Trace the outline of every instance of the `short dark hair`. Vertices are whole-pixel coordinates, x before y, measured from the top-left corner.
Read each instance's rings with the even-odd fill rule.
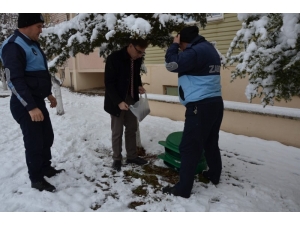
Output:
[[[184,27],[180,32],[180,42],[182,42],[191,43],[199,34],[199,28],[196,26],[186,26],[188,27]]]
[[[147,48],[149,44],[149,42],[147,40],[140,38],[136,39],[130,39],[130,43],[135,46],[137,46],[137,45],[142,48]]]

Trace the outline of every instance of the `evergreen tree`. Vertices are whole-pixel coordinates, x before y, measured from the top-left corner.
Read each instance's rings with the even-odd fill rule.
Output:
[[[3,41],[11,35],[12,35],[14,31],[17,27],[17,23],[18,15],[17,13],[0,13],[0,43],[1,45]]]
[[[41,36],[41,42],[47,57],[53,59],[49,64],[49,68],[52,73],[57,72],[57,67],[62,65],[69,57],[75,56],[79,53],[88,54],[94,51],[96,47],[100,47],[100,56],[105,59],[110,53],[127,45],[130,38],[143,38],[149,41],[152,46],[157,46],[165,49],[172,41],[172,32],[181,30],[185,26],[185,22],[192,21],[200,21],[200,25],[204,28],[206,24],[206,14],[186,13],[169,14],[149,13],[112,13],[108,14],[100,13],[80,13],[70,20],[63,22],[52,27],[45,28]]]
[[[227,53],[227,63],[231,65],[237,63],[235,70],[231,73],[232,81],[238,77],[244,78],[248,75],[249,83],[246,89],[246,95],[249,101],[256,97],[260,98],[263,105],[274,105],[274,100],[281,101],[281,100],[290,101],[292,96],[300,96],[300,14],[284,13],[265,13],[263,14],[238,14],[238,19],[243,22],[242,27],[237,33],[233,40]],[[243,50],[238,54],[234,55],[234,50],[239,50]]]
[[[17,22],[18,14],[16,13],[0,13],[0,46],[2,45],[3,41],[11,35],[12,35],[14,31],[17,27]],[[6,81],[4,74],[4,69],[2,65],[2,61],[0,59],[0,76],[4,90],[7,90],[7,86]]]

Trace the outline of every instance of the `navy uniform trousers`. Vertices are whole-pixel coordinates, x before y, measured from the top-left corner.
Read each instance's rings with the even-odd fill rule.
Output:
[[[180,178],[179,182],[175,185],[176,193],[185,198],[189,198],[192,190],[196,168],[201,159],[202,152],[205,151],[204,153],[208,167],[209,167],[208,174],[211,180],[219,181],[222,169],[222,165],[220,151],[218,143],[219,137],[219,132],[223,117],[223,113],[224,107],[222,97],[214,97],[199,101],[195,103],[188,103],[186,106],[185,121],[183,134],[179,149],[181,157]]]
[[[22,131],[23,135],[25,150],[26,161],[28,169],[29,177],[32,182],[36,182],[41,180],[44,175],[44,171],[50,168],[51,164],[51,148],[54,139],[54,135],[48,111],[46,107],[44,99],[35,99],[37,106],[42,112],[44,116],[44,120],[39,122],[33,122],[28,112],[15,95],[12,95],[10,103],[10,109],[14,119],[18,122]]]

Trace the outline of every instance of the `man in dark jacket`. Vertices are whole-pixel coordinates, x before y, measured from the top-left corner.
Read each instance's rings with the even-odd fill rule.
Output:
[[[14,34],[4,41],[0,49],[0,57],[5,68],[7,83],[12,92],[10,103],[10,109],[13,117],[20,126],[22,131],[25,149],[26,161],[28,168],[29,177],[31,181],[31,187],[41,191],[45,190],[51,192],[55,192],[55,187],[45,180],[43,176],[51,177],[65,170],[57,170],[51,166],[51,147],[53,143],[54,137],[53,131],[48,111],[45,104],[45,100],[46,96],[50,102],[50,107],[56,107],[57,103],[51,92],[51,77],[49,73],[46,58],[38,43],[39,36],[42,31],[44,20],[42,14],[38,13],[20,13],[18,19],[18,28],[20,29],[15,30]]]
[[[180,178],[179,182],[173,187],[165,187],[162,192],[188,198],[190,197],[197,165],[201,159],[202,152],[204,151],[205,156],[209,170],[202,173],[204,177],[208,179],[214,184],[218,184],[221,175],[222,165],[219,146],[218,147],[219,132],[223,116],[224,105],[221,95],[220,72],[221,61],[219,55],[213,45],[206,41],[205,38],[199,35],[199,30],[197,26],[190,26],[182,29],[182,31],[174,38],[173,43],[168,49],[165,56],[167,70],[178,73],[178,85],[180,102],[186,106],[185,121],[184,129],[182,139],[179,148],[181,157]],[[179,47],[182,51],[178,54]]]
[[[105,70],[105,86],[106,88],[105,93],[104,110],[111,115],[112,144],[113,156],[112,155],[113,161],[112,168],[118,171],[121,171],[122,159],[122,144],[123,128],[125,125],[125,146],[127,154],[127,163],[133,163],[139,165],[143,165],[147,163],[147,161],[137,156],[136,136],[137,126],[137,119],[129,109],[129,105],[132,105],[139,100],[139,94],[145,93],[145,90],[142,85],[140,73],[142,58],[148,45],[147,41],[140,39],[132,39],[129,45],[109,55],[106,61]]]

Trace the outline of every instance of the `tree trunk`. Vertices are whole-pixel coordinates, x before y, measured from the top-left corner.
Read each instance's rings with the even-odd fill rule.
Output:
[[[5,74],[2,68],[0,72],[1,74],[1,78],[3,89],[4,90],[8,90],[7,84],[6,81]]]
[[[137,152],[138,156],[144,156],[146,155],[145,150],[142,145],[141,140],[139,125],[139,121],[137,121],[137,127],[136,138]]]
[[[62,115],[64,114],[64,110],[63,105],[61,92],[60,83],[58,79],[54,76],[52,76],[52,81],[54,93],[54,95],[57,101],[57,105],[56,107],[57,111],[57,115]]]
[[[136,139],[136,143],[138,148],[141,148],[142,147],[140,134],[139,125],[139,121],[137,121],[137,126]]]

